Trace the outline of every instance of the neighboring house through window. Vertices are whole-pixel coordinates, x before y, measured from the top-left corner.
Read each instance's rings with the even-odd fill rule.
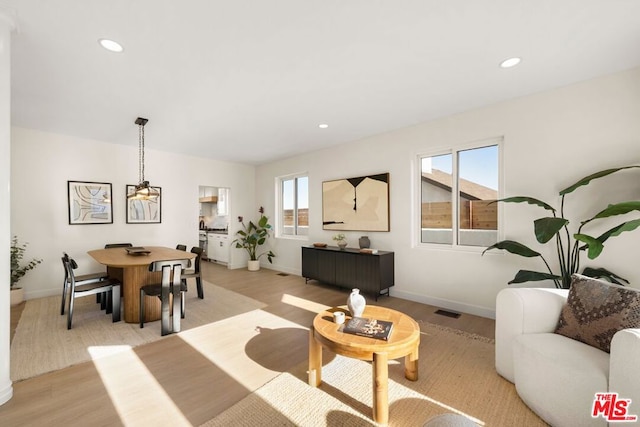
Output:
[[[420,235],[419,242],[457,246],[489,246],[498,241],[498,203],[492,203],[499,198],[500,191],[499,187],[500,153],[502,138],[496,138],[464,147],[420,155],[418,159],[420,174]]]
[[[279,236],[304,236],[308,235],[309,216],[308,207],[308,178],[306,174],[296,174],[277,178],[277,199],[279,203],[278,217],[276,235]]]

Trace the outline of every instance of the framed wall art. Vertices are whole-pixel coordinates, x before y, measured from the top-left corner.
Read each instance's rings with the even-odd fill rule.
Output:
[[[158,191],[159,196],[157,197],[146,199],[128,198],[126,204],[127,208],[126,217],[126,223],[131,224],[148,224],[161,223],[161,205],[162,193],[160,187],[153,187],[153,189]],[[129,194],[135,191],[135,185],[127,185],[125,194]]]
[[[389,173],[327,181],[322,183],[323,223],[323,230],[364,231],[389,231],[390,227],[389,192]]]
[[[109,224],[113,223],[112,195],[112,184],[108,183],[77,181],[68,181],[68,205],[69,225],[94,224]]]

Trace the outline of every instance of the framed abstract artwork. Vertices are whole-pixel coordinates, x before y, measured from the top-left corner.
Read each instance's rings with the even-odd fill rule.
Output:
[[[389,173],[327,181],[322,183],[322,214],[324,230],[367,231],[389,231],[390,227],[389,192]]]
[[[161,205],[162,193],[160,187],[153,187],[153,189],[158,191],[159,196],[157,197],[146,199],[128,198],[126,204],[127,208],[126,217],[126,223],[131,224],[148,224],[161,223]],[[127,185],[125,194],[129,194],[135,191],[135,185]]]
[[[112,184],[108,183],[77,181],[68,181],[68,212],[70,225],[93,224],[109,224],[113,223],[112,195]]]

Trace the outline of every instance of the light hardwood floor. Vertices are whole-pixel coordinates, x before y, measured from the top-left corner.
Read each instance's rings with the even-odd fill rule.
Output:
[[[15,397],[0,407],[0,426],[83,426],[87,425],[116,426],[125,425],[123,417],[106,388],[94,363],[88,362],[12,384]],[[175,336],[134,348],[136,355],[146,366],[155,381],[162,385],[173,402],[189,423],[196,426],[212,418],[252,392],[255,387],[246,387],[247,382],[258,383],[270,380],[252,377],[250,381],[232,377],[217,365],[204,358]],[[264,269],[258,272],[249,272],[245,270],[229,270],[222,266],[203,262],[203,277],[207,281],[267,304],[263,310],[306,328],[311,324],[315,313],[282,302],[284,295],[329,306],[344,305],[348,296],[347,291],[312,281],[306,284],[303,278]],[[395,309],[409,315],[418,321],[429,322],[493,338],[495,325],[493,320],[465,314],[456,319],[435,313],[438,308],[393,297],[381,297],[375,304]],[[277,371],[285,371],[305,361],[308,353],[308,335],[303,333],[287,340],[284,346],[276,339],[262,342],[259,347],[246,348],[254,358],[262,360],[266,366]],[[143,409],[139,414],[126,413],[126,425],[145,425],[145,413]],[[22,307],[18,306],[11,310],[12,338]],[[144,409],[146,396],[138,396],[135,404]],[[178,362],[170,355],[181,354]],[[255,372],[247,371],[246,376],[256,376]],[[367,296],[367,302],[373,305],[373,300]],[[141,380],[133,377],[130,381]]]

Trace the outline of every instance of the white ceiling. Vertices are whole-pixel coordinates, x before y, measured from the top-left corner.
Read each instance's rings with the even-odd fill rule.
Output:
[[[18,28],[12,38],[12,125],[136,146],[138,115],[150,119],[145,129],[147,148],[257,164],[358,139],[508,99],[640,66],[640,0],[118,0],[0,0],[0,7],[13,16]],[[110,53],[99,46],[98,38],[113,38],[126,48],[123,54]],[[511,56],[523,57],[520,66],[502,70],[497,64]],[[319,123],[329,123],[329,129],[318,129]]]

